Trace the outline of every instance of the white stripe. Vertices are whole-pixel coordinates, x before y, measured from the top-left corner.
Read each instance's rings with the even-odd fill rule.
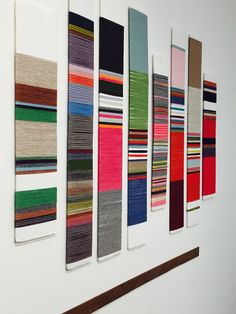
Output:
[[[108,95],[109,94],[100,93],[99,96],[100,94],[100,98],[105,99],[107,99],[117,101],[123,101],[123,97]]]
[[[123,75],[121,74],[110,71],[100,69],[99,72],[100,70],[100,74],[105,74],[112,75],[116,77],[123,78]]]
[[[187,226],[188,228],[198,225],[200,222],[200,210],[193,210],[195,211],[188,212],[187,215]]]
[[[133,160],[147,160],[147,157],[133,157],[129,156],[128,159],[128,160],[132,161]]]
[[[57,187],[58,180],[57,179],[57,172],[52,172],[54,173],[43,173],[37,174],[17,175],[16,178],[16,191],[34,190],[37,189],[44,189],[52,187]]]
[[[205,91],[216,94],[218,92],[216,90],[208,89],[209,88],[204,88],[204,92]]]
[[[187,205],[187,209],[189,210],[198,206],[200,206],[200,200],[195,200],[197,201],[188,202]]]
[[[204,101],[204,109],[209,110],[216,111],[216,103],[208,102],[209,101]]]
[[[51,235],[55,234],[56,227],[57,221],[55,220],[53,221],[51,221],[47,222],[19,228],[15,228],[15,241],[18,242],[23,242],[28,241],[39,238],[51,236]]]
[[[99,122],[103,122],[112,123],[122,124],[123,120],[122,122],[122,119],[117,119],[100,117],[99,120]]]
[[[214,198],[216,193],[208,195],[202,197],[204,201],[205,200],[206,200]]]

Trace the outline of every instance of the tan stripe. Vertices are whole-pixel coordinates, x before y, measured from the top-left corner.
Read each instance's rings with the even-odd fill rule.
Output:
[[[57,155],[57,149],[56,128],[56,124],[52,123],[39,122],[23,121],[16,121],[16,157],[48,157]]]
[[[189,38],[189,86],[197,88],[201,88],[201,72],[202,54],[202,43],[199,41],[193,38]]]
[[[147,170],[147,161],[138,161],[132,162],[133,161],[129,162],[129,167],[128,165],[129,171],[129,173],[146,172]]]
[[[19,83],[28,85],[57,90],[57,64],[54,62],[34,57],[22,54],[16,53],[16,83]]]

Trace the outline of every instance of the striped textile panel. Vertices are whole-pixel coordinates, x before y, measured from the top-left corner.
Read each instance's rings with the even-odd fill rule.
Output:
[[[199,221],[200,195],[200,165],[201,143],[200,141],[201,137],[201,115],[202,86],[201,88],[202,80],[202,74],[201,70],[202,60],[202,43],[194,38],[189,38],[189,47],[188,54],[189,52],[188,67],[188,109],[187,140],[187,226],[190,227],[198,223]]]
[[[147,16],[131,8],[129,8],[129,89],[129,124],[128,147],[128,248],[132,248],[145,243],[144,234],[140,231],[144,226],[138,226],[145,223],[147,219],[147,155],[148,133],[148,54],[147,31]]]
[[[214,196],[216,192],[216,114],[217,92],[217,84],[215,83],[213,78],[205,74],[204,78],[203,87],[204,88],[203,93],[203,147],[203,160],[202,169],[203,173],[202,178],[202,193],[203,199],[207,199]]]
[[[183,227],[184,225],[184,152],[184,139],[185,117],[185,71],[186,49],[187,37],[185,38],[184,34],[174,29],[172,31],[171,60],[171,101],[170,124],[170,231],[174,231]]]
[[[56,136],[57,101],[56,78],[56,64],[49,61],[18,53],[16,53],[16,74],[15,97],[16,141],[16,174],[19,175],[53,172],[57,171],[56,142],[55,140]],[[34,134],[36,129],[38,129],[38,134]],[[47,74],[43,76],[44,71]]]
[[[17,228],[29,226],[46,222],[56,219],[56,211],[57,189],[55,188],[50,188],[46,189],[34,190],[26,191],[22,191],[16,192],[16,212],[15,227]]]
[[[99,81],[99,115],[98,164],[98,245],[97,250],[98,260],[103,259],[115,254],[121,250],[121,233],[122,199],[122,150],[123,118],[123,78],[124,64],[123,60],[124,48],[124,27],[105,18],[100,17],[100,26]]]
[[[68,77],[69,83],[68,106],[68,124],[67,167],[67,230],[66,253],[66,259],[67,269],[71,269],[88,260],[92,254],[92,217],[93,195],[93,170],[92,166],[93,156],[93,111],[94,61],[94,23],[90,20],[75,13],[69,11],[69,73]]]
[[[168,150],[168,127],[169,111],[168,104],[169,100],[168,95],[168,78],[167,76],[154,73],[153,76],[153,131],[152,154],[152,175],[151,198],[151,204],[152,210],[163,208],[166,204],[167,176]]]
[[[16,184],[15,207],[15,238],[16,242],[21,242],[49,235],[55,233],[56,207],[56,195],[57,191],[56,186],[57,156],[57,81],[56,24],[56,15],[52,12],[24,1],[20,1],[16,3],[16,43],[15,66],[15,159]],[[38,23],[42,24],[41,28],[34,27]],[[51,43],[45,46],[47,41]]]

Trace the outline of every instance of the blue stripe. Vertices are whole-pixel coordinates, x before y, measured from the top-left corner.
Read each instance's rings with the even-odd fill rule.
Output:
[[[145,178],[146,179],[133,180],[129,180],[128,183],[128,226],[139,224],[144,222],[147,221],[147,179]]]
[[[41,169],[45,170],[48,170],[55,169],[56,171],[57,167],[58,166],[49,166],[45,167],[44,166],[40,167],[16,167],[17,172],[18,171],[22,171],[35,170],[43,170]]]
[[[184,98],[173,96],[171,96],[171,103],[180,104],[184,105]]]
[[[54,109],[56,112],[57,108],[56,106],[49,106],[40,104],[36,104],[21,102],[16,101],[16,105],[21,106],[26,106],[38,108],[53,109]]]
[[[73,102],[69,102],[69,114],[77,115],[88,116],[92,116],[93,114],[93,105],[89,104],[85,104]]]

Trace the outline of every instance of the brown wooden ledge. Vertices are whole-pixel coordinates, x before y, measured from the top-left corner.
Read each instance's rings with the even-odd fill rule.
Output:
[[[65,314],[89,314],[101,308],[135,289],[156,278],[181,265],[199,256],[199,246],[193,249],[168,261],[149,270],[121,284],[93,298],[64,313]]]

